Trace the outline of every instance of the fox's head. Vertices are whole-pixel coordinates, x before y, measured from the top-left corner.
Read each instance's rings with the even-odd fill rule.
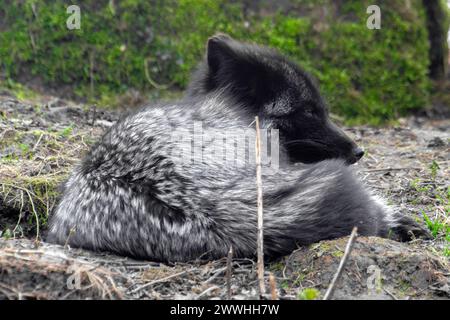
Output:
[[[330,120],[327,107],[318,90],[308,74],[302,70],[294,63],[273,50],[251,44],[239,42],[224,34],[218,34],[208,39],[206,61],[201,64],[187,92],[190,96],[196,96],[220,90],[228,91],[240,104],[249,109],[249,113],[259,116],[264,127],[279,129],[280,137],[292,161],[297,162],[311,163],[331,158],[343,158],[349,164],[357,162],[363,155],[364,151]]]

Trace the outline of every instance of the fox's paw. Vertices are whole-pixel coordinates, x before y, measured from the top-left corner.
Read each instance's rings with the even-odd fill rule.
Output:
[[[425,239],[427,240],[432,239],[432,236],[428,229],[423,225],[420,224],[410,217],[406,216],[400,216],[396,222],[395,226],[391,228],[391,234],[393,239],[400,241],[405,242],[420,238],[421,239]]]

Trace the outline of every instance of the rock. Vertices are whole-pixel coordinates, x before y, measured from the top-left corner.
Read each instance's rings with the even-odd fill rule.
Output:
[[[427,147],[430,148],[438,148],[443,147],[445,146],[445,142],[439,137],[436,137],[429,141]]]

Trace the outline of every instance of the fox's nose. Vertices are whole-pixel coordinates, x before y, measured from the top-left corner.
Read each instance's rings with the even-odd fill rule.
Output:
[[[363,149],[359,147],[356,147],[353,151],[353,153],[356,159],[358,160],[363,157],[364,153],[365,153]]]

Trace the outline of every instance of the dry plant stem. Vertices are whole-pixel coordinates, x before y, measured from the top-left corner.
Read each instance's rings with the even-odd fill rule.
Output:
[[[205,290],[198,295],[197,295],[196,299],[200,299],[202,297],[206,295],[212,291],[219,289],[221,288],[217,286],[213,286],[211,287],[210,287]]]
[[[276,288],[276,281],[274,276],[271,272],[269,275],[269,282],[271,294],[271,300],[277,300],[278,298]]]
[[[158,283],[165,282],[174,278],[185,274],[193,270],[193,268],[190,268],[192,269],[181,271],[183,272],[176,273],[166,277],[152,281],[133,290],[128,293],[132,294],[138,292],[146,288]]]
[[[174,82],[172,81],[171,83],[167,84],[160,84],[151,78],[149,71],[149,63],[152,59],[153,58],[148,58],[144,60],[144,73],[147,80],[152,86],[159,90],[163,90],[167,89],[171,86],[172,86]]]
[[[33,152],[35,152],[41,140],[44,135],[45,134],[41,133],[36,143],[32,149]]]
[[[256,115],[255,119],[256,129],[255,149],[256,159],[256,173],[257,195],[257,271],[259,287],[260,296],[264,295],[266,291],[264,281],[264,267],[263,244],[263,201],[262,188],[261,165],[261,145],[260,136],[259,119]]]
[[[64,248],[67,248],[68,246],[68,245],[70,238],[76,231],[75,227],[74,227],[70,229],[69,234],[67,237],[66,242],[65,240]]]
[[[227,282],[227,299],[230,300],[231,300],[232,295],[231,290],[231,284],[232,266],[233,249],[231,246],[230,249],[228,253],[227,260],[226,278]]]
[[[344,254],[341,260],[338,268],[327,290],[323,299],[324,300],[328,300],[332,299],[336,284],[340,277],[350,254],[353,246],[354,241],[357,235],[357,227],[354,227],[351,234],[346,246]]]
[[[16,232],[20,224],[22,217],[23,212],[24,202],[23,190],[20,190],[21,194],[21,203],[20,207],[19,216],[18,220],[13,230],[13,236],[15,237]]]
[[[402,167],[394,168],[388,167],[390,168],[379,168],[362,170],[362,172],[376,172],[393,171],[412,170],[423,170],[423,168],[417,167]]]

